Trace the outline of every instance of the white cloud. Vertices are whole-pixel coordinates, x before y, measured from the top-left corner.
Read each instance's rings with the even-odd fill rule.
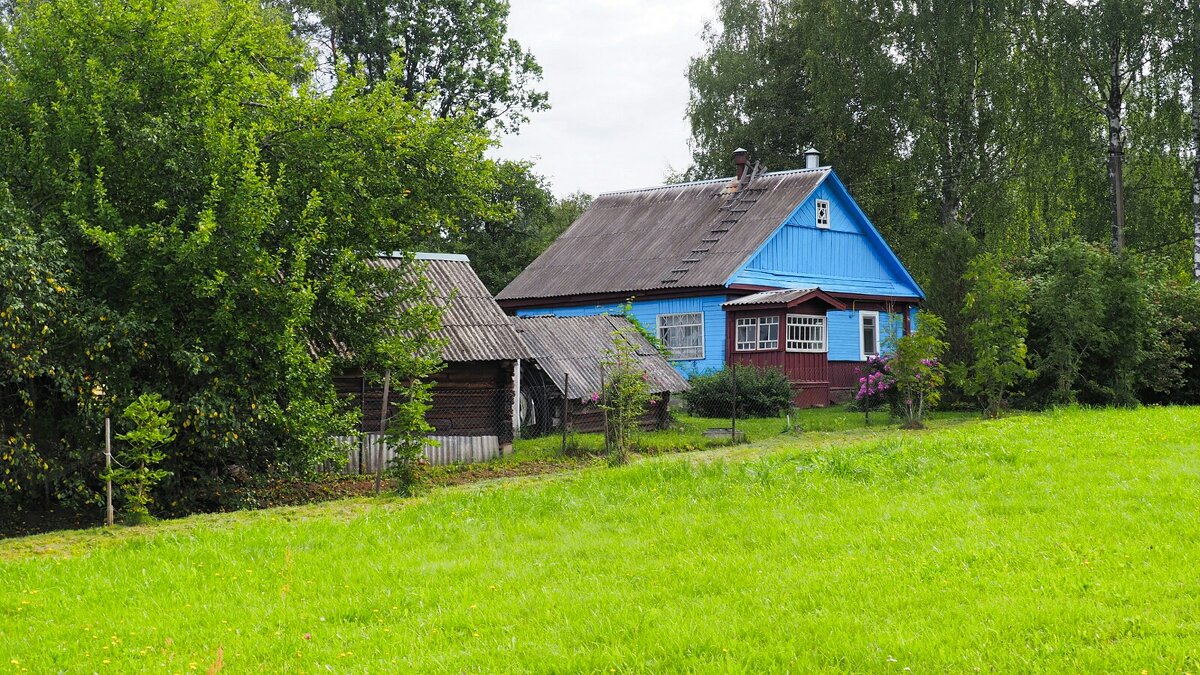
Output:
[[[534,160],[536,171],[550,178],[555,194],[563,195],[580,189],[589,193],[658,184],[670,168],[683,169],[689,164],[688,139],[690,135],[685,115],[688,93],[686,70],[689,60],[701,52],[700,30],[714,12],[713,0],[576,0],[512,0],[509,34],[531,50],[545,71],[541,87],[550,93],[551,110],[534,115],[518,135],[502,138],[502,146],[493,152],[496,157]]]

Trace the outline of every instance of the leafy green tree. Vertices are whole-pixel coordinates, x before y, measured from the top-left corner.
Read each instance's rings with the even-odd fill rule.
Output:
[[[938,404],[945,379],[945,369],[940,359],[949,345],[944,341],[945,323],[938,315],[924,311],[920,316],[919,329],[895,340],[893,354],[887,365],[892,380],[898,407],[906,428],[922,428],[926,413]]]
[[[470,114],[481,124],[504,130],[516,130],[531,113],[547,108],[547,93],[534,89],[543,72],[531,53],[507,35],[508,0],[391,0],[383,2],[368,0],[289,0],[285,5],[293,14],[299,34],[309,35],[334,65],[334,77],[343,63],[348,76],[365,78],[369,86],[388,80],[399,86],[406,101],[424,103],[437,117],[446,118]]]
[[[493,207],[490,213],[462,219],[453,229],[442,231],[422,246],[435,250],[466,254],[486,287],[494,294],[500,291],[552,243],[555,238],[580,215],[590,201],[589,196],[578,194],[559,201],[553,196],[545,179],[535,174],[528,163],[503,161],[497,164],[495,186],[486,199]]]
[[[1006,269],[995,255],[982,255],[971,261],[966,277],[967,291],[962,312],[971,356],[964,373],[962,385],[967,394],[980,397],[985,416],[994,418],[998,416],[1009,392],[1019,383],[1033,375],[1027,364],[1027,350],[1028,290],[1024,282]]]
[[[131,427],[124,433],[115,437],[125,445],[116,453],[115,466],[106,474],[120,490],[125,506],[127,520],[133,525],[150,519],[149,507],[153,502],[151,492],[160,481],[169,476],[170,472],[156,467],[166,458],[164,447],[176,439],[170,403],[157,394],[142,394],[126,407],[122,413],[122,419]]]
[[[640,420],[650,406],[658,404],[651,391],[647,373],[641,368],[633,341],[637,336],[632,332],[614,331],[613,336],[613,345],[602,362],[604,369],[605,387],[601,395],[600,405],[607,413],[606,443],[608,447],[610,464],[618,465],[627,463],[639,428]]]
[[[1084,361],[1103,352],[1107,336],[1101,322],[1105,314],[1102,268],[1103,251],[1078,239],[1072,239],[1048,249],[1033,258],[1030,263],[1030,358],[1050,402],[1063,404],[1075,402],[1082,384]]]
[[[253,470],[304,469],[330,457],[329,436],[353,430],[357,416],[337,396],[330,377],[335,368],[358,365],[372,377],[390,369],[396,381],[419,382],[439,365],[430,334],[438,313],[406,261],[390,270],[370,264],[379,252],[402,250],[455,222],[491,211],[484,198],[494,188],[493,165],[482,156],[488,141],[469,120],[438,119],[389,80],[370,87],[360,78],[345,77],[332,88],[315,78],[303,45],[290,36],[288,24],[247,0],[66,0],[51,4],[19,1],[10,27],[0,37],[0,201],[0,224],[25,238],[4,263],[14,269],[36,264],[47,288],[15,289],[54,300],[37,313],[66,323],[46,324],[45,340],[58,345],[42,356],[41,369],[9,385],[29,389],[30,410],[5,422],[21,451],[23,466],[42,461],[49,481],[95,459],[100,416],[143,391],[157,391],[176,405],[180,436],[164,467],[174,475],[164,486],[176,495],[195,494],[207,481],[222,480],[234,465]],[[89,395],[93,383],[102,384],[109,397],[96,406]],[[37,472],[26,472],[21,488],[28,491]],[[35,255],[32,242],[50,245]]]

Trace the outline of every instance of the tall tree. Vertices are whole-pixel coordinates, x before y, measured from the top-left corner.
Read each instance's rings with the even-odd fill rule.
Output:
[[[436,226],[487,212],[493,165],[482,157],[488,140],[467,121],[437,120],[387,81],[368,89],[361,79],[346,79],[324,94],[307,69],[303,46],[289,36],[289,25],[269,16],[252,0],[31,0],[19,2],[11,30],[0,34],[0,228],[21,244],[0,245],[0,269],[29,269],[0,288],[0,306],[24,306],[38,329],[26,337],[6,322],[3,341],[31,350],[19,360],[29,366],[0,380],[0,402],[29,401],[0,418],[0,439],[21,452],[0,452],[0,463],[21,456],[20,481],[0,487],[0,500],[33,485],[73,495],[95,456],[96,418],[151,390],[171,401],[179,412],[179,440],[165,463],[177,493],[229,476],[231,464],[252,469],[306,468],[332,455],[330,436],[350,430],[356,417],[336,395],[330,374],[346,364],[411,383],[401,395],[419,404],[420,380],[438,364],[429,329],[436,325],[436,311],[411,273],[384,271],[370,264],[379,251],[401,250]]]
[[[515,131],[531,113],[547,108],[547,94],[535,88],[543,73],[532,54],[508,35],[508,0],[282,0],[293,14],[297,32],[311,38],[332,65],[332,78],[342,65],[350,75],[364,77],[370,86],[389,78],[401,87],[405,101],[425,103],[436,116],[447,118],[470,113],[480,125],[500,130]]]
[[[1126,208],[1125,157],[1129,131],[1127,124],[1129,98],[1132,89],[1144,75],[1148,64],[1164,58],[1172,43],[1163,40],[1161,18],[1152,0],[1090,0],[1077,3],[1047,3],[1043,11],[1053,29],[1046,50],[1049,67],[1060,68],[1063,78],[1080,81],[1079,101],[1103,117],[1104,121],[1112,249],[1119,252],[1126,247]]]
[[[1192,280],[1200,283],[1200,0],[1187,0],[1184,15],[1184,51],[1187,61],[1187,79],[1189,94],[1189,103],[1191,140],[1191,188],[1190,192],[1192,235]]]
[[[462,219],[453,229],[440,232],[420,245],[433,250],[467,254],[485,286],[493,293],[498,293],[546,248],[568,226],[580,215],[590,201],[587,195],[576,195],[560,200],[553,196],[545,179],[533,172],[530,163],[505,161],[498,163],[495,188],[486,196],[493,208],[488,213]]]

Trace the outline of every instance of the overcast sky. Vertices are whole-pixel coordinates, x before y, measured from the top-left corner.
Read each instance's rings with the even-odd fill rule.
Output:
[[[580,190],[589,194],[659,184],[669,170],[680,170],[689,166],[688,126],[684,116],[688,95],[686,69],[689,59],[701,53],[700,31],[715,14],[714,0],[511,0],[510,35],[532,52],[545,71],[541,86],[550,96],[551,110],[534,115],[517,136],[508,136],[493,153],[496,157],[534,160],[536,172],[549,178],[554,194],[561,196]]]

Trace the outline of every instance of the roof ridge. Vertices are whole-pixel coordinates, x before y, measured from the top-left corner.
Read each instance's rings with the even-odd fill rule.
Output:
[[[722,178],[708,179],[679,183],[667,183],[653,186],[609,191],[597,193],[597,197],[612,195],[618,195],[703,185],[710,184],[720,184],[734,181],[737,177],[731,176]],[[778,176],[831,170],[831,166],[823,166],[812,169],[807,168],[783,170],[763,173],[757,177],[759,179]]]

